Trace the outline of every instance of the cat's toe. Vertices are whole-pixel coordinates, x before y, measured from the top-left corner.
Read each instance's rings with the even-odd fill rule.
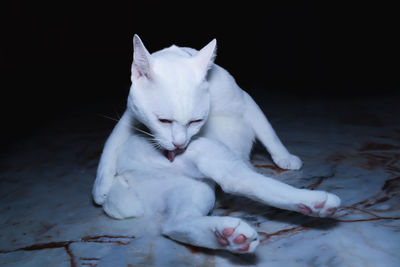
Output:
[[[223,234],[219,233],[219,231],[216,231],[214,232],[216,237],[219,244],[220,245],[224,247],[228,246],[229,245],[229,241],[228,240]]]
[[[272,158],[275,164],[282,169],[293,170],[299,170],[302,166],[302,162],[300,158],[294,155],[290,155],[292,154],[289,155],[285,157],[275,157],[273,156]]]

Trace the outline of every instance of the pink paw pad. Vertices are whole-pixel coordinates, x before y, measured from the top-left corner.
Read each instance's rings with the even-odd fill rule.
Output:
[[[239,235],[232,241],[236,244],[241,244],[245,242],[246,242],[247,239],[245,235],[241,234]]]
[[[331,208],[328,208],[327,211],[329,215],[332,215],[336,212],[337,208],[335,207]]]
[[[242,247],[237,250],[243,252],[244,252],[249,250],[250,244],[248,243],[246,244]]]
[[[314,208],[319,209],[323,208],[325,204],[325,202],[319,202],[315,204],[314,207]]]
[[[225,246],[229,245],[229,241],[217,231],[214,232],[218,242],[221,246]]]
[[[224,228],[222,232],[223,235],[227,237],[231,236],[234,232],[236,230],[233,228]]]
[[[299,204],[298,207],[300,212],[307,215],[312,213],[312,211],[308,206],[301,204]]]

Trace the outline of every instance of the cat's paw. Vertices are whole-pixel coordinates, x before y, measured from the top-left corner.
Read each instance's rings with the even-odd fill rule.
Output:
[[[96,204],[101,205],[106,201],[109,192],[114,178],[112,175],[106,176],[101,175],[103,176],[98,176],[95,181],[92,191],[92,195],[94,200]]]
[[[256,231],[250,226],[246,223],[238,219],[233,221],[232,225],[226,224],[218,229],[215,230],[215,235],[218,242],[221,247],[235,253],[252,253],[259,244],[260,243],[258,235]]]
[[[282,169],[293,170],[299,170],[302,166],[302,162],[300,158],[294,155],[290,154],[288,156],[284,157],[271,156],[275,164]]]
[[[104,203],[107,198],[108,189],[107,191],[102,188],[98,187],[94,187],[92,191],[93,199],[94,200],[96,204],[101,205]]]
[[[297,205],[297,211],[301,213],[309,216],[318,217],[328,217],[333,216],[337,209],[340,205],[341,201],[339,197],[333,194],[321,191],[314,191],[309,193],[314,193],[320,195],[318,200],[311,201],[310,203],[301,203]]]

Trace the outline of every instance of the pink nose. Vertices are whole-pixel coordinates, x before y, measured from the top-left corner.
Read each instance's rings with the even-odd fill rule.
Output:
[[[176,148],[180,148],[184,146],[184,143],[177,143],[173,142],[173,144]]]

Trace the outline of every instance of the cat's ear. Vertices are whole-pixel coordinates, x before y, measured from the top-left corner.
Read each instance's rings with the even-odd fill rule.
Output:
[[[214,61],[216,54],[216,39],[213,39],[213,40],[199,51],[193,58],[194,62],[195,60],[196,67],[200,72],[200,74],[203,78],[207,73],[207,72],[211,67]]]
[[[145,78],[151,79],[152,76],[151,69],[150,54],[145,47],[139,36],[135,34],[133,40],[133,49],[134,51],[132,67],[131,72],[131,80],[133,81],[138,79],[142,77],[147,77]]]

